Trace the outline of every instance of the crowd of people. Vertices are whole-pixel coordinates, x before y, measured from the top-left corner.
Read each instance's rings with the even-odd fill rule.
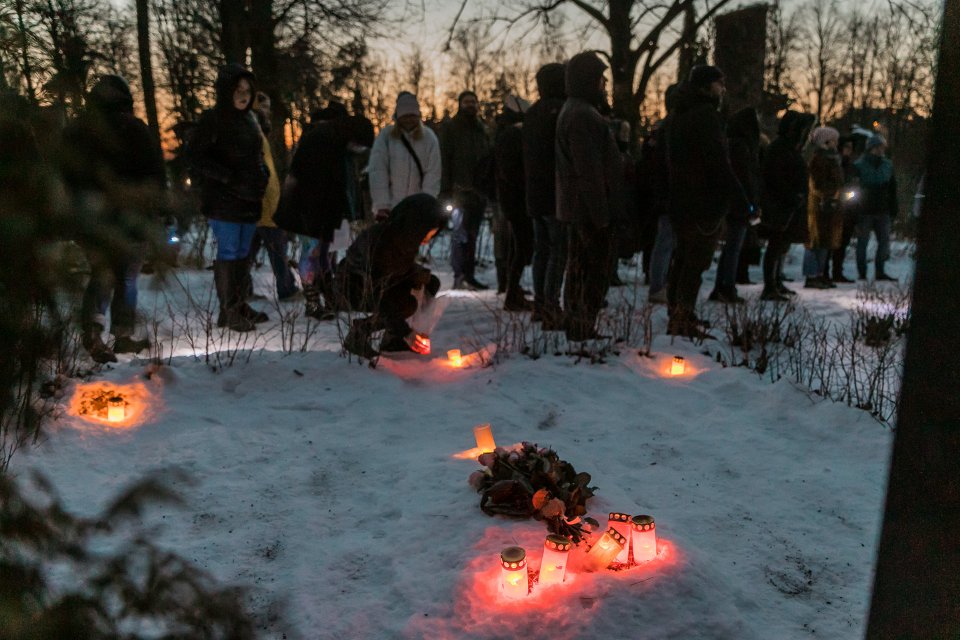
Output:
[[[618,262],[641,252],[651,303],[667,304],[669,334],[704,339],[709,328],[695,313],[703,276],[723,240],[710,300],[723,304],[742,304],[736,285],[747,280],[748,247],[764,240],[762,300],[783,301],[796,293],[784,284],[783,257],[792,243],[804,243],[804,288],[825,289],[850,281],[842,269],[847,246],[856,237],[857,278],[868,277],[867,249],[871,233],[877,237],[874,278],[884,281],[892,220],[897,216],[896,183],[884,138],[876,133],[859,144],[806,113],[785,111],[773,141],[765,139],[754,107],[724,116],[725,74],[716,66],[700,65],[665,93],[667,115],[652,128],[634,155],[629,124],[611,117],[607,99],[606,64],[590,51],[563,62],[546,64],[535,74],[539,96],[533,104],[514,94],[505,98],[492,128],[481,118],[479,97],[469,89],[459,94],[457,112],[435,129],[424,121],[416,95],[400,92],[391,123],[375,134],[371,121],[335,102],[316,112],[293,150],[286,175],[280,176],[269,144],[271,97],[257,91],[255,75],[239,63],[223,66],[215,82],[216,102],[191,129],[181,153],[217,246],[213,274],[219,306],[217,325],[243,333],[269,318],[249,305],[252,257],[263,247],[274,272],[278,300],[303,297],[307,316],[328,321],[345,309],[369,314],[352,322],[344,348],[368,358],[381,351],[417,351],[416,337],[407,320],[436,294],[441,283],[422,263],[420,247],[448,228],[454,289],[478,291],[489,287],[477,278],[478,242],[486,219],[491,218],[498,289],[506,312],[532,313],[532,320],[577,342],[598,338],[597,319],[611,286],[619,285]],[[133,184],[165,181],[160,145],[133,114],[130,87],[118,76],[104,76],[92,90],[85,112],[65,131],[64,142],[73,148],[72,184],[78,191],[97,186],[89,167],[110,166],[112,180]],[[147,344],[132,337],[142,250],[118,260],[106,260],[93,247],[88,254],[93,273],[83,304],[84,345],[96,361],[111,361],[117,352],[142,350]],[[361,208],[369,208],[366,225],[340,261],[331,249],[335,232]],[[295,233],[301,248],[297,277],[291,269],[287,250]],[[106,308],[111,307],[112,349],[103,340]],[[366,158],[366,184],[356,179],[357,156]],[[522,288],[525,267],[532,266],[532,293]],[[371,338],[379,330],[385,333],[375,350]]]

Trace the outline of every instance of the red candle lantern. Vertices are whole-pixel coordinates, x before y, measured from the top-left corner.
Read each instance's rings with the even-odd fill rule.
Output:
[[[614,560],[619,563],[627,564],[629,560],[629,543],[631,531],[630,521],[631,517],[629,514],[613,512],[608,514],[608,527],[614,529],[627,541],[620,552]]]
[[[626,546],[627,542],[626,538],[615,529],[611,527],[602,535],[598,541],[589,551],[586,556],[585,569],[589,571],[596,571],[607,568],[615,559],[622,549]]]
[[[671,375],[676,376],[681,375],[685,373],[685,361],[683,357],[679,356],[675,356],[673,359],[671,369]]]
[[[572,544],[570,538],[558,535],[552,534],[546,537],[539,577],[539,584],[543,586],[562,583],[565,578],[565,572],[570,550]]]
[[[654,518],[649,515],[637,515],[632,518],[632,534],[633,558],[635,563],[647,562],[656,558],[657,548],[656,527]]]
[[[431,351],[431,345],[429,336],[423,334],[417,333],[410,348],[415,352],[422,355],[429,355]]]
[[[525,556],[525,551],[522,547],[512,546],[503,549],[500,555],[501,563],[501,592],[507,599],[518,599],[528,596],[528,585],[527,564]]]

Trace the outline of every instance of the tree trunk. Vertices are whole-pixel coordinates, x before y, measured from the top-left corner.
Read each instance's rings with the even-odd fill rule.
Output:
[[[639,117],[639,104],[634,89],[634,81],[639,58],[631,48],[632,35],[630,13],[634,0],[615,0],[610,3],[608,25],[607,29],[610,39],[610,58],[612,85],[612,108],[615,116],[628,122],[631,128],[631,140],[636,136]]]
[[[677,81],[682,82],[687,79],[690,71],[695,64],[696,56],[696,37],[697,33],[696,24],[696,15],[695,8],[692,3],[685,8],[684,12],[683,29],[681,37],[682,42],[679,51],[677,69]]]
[[[290,114],[287,91],[280,76],[276,47],[276,32],[273,11],[273,0],[253,0],[250,4],[250,22],[260,27],[251,30],[251,65],[256,77],[257,91],[262,91],[270,98],[272,107],[271,118],[271,131],[268,137],[276,168],[282,177],[286,174],[287,156],[284,137],[284,126]]]
[[[153,73],[149,26],[149,0],[136,0],[137,36],[141,80],[148,126],[159,141],[160,134]]]
[[[867,640],[903,638],[960,638],[960,474],[957,467],[960,454],[960,337],[957,320],[960,316],[960,298],[951,294],[960,278],[960,228],[955,217],[960,195],[960,158],[950,141],[960,139],[960,77],[953,71],[960,68],[960,0],[946,0],[928,154],[925,204],[918,224],[917,261],[910,334],[907,346],[900,409],[896,432],[872,600],[866,636]]]
[[[246,52],[249,45],[249,34],[245,3],[244,0],[219,0],[221,27],[221,49],[226,63],[246,64]]]
[[[25,9],[23,0],[16,0],[15,7],[17,18],[20,40],[22,63],[22,69],[26,85],[27,97],[33,105],[37,105],[37,99],[32,77],[32,68],[30,63],[28,45],[28,38],[23,17]]]

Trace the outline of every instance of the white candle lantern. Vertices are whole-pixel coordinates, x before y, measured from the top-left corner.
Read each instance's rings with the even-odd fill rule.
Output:
[[[587,554],[586,559],[585,568],[589,571],[596,571],[607,568],[615,559],[622,549],[626,546],[627,542],[626,538],[615,529],[611,527],[605,532]]]
[[[493,452],[496,448],[496,446],[490,423],[485,423],[474,427],[474,432],[477,448],[484,452]]]
[[[619,563],[627,564],[629,560],[629,543],[631,531],[630,521],[631,517],[629,514],[612,512],[608,516],[608,527],[614,529],[627,540],[623,548],[614,560]]]
[[[632,518],[632,535],[633,559],[635,563],[647,562],[656,558],[657,548],[656,527],[654,518],[649,515],[637,515]]]
[[[525,551],[522,547],[512,546],[503,549],[500,555],[501,561],[501,592],[507,599],[518,599],[528,596],[528,583],[527,564],[525,556]]]
[[[565,578],[565,572],[570,550],[572,544],[570,538],[558,535],[552,534],[546,537],[539,577],[539,584],[543,586],[562,583]]]
[[[107,420],[110,422],[122,422],[125,418],[125,400],[120,396],[114,396],[108,399],[107,414]]]
[[[671,374],[675,376],[685,374],[685,361],[683,357],[679,356],[675,356],[672,361]]]
[[[453,367],[458,368],[462,367],[462,357],[461,350],[457,349],[452,349],[447,351],[448,360]]]

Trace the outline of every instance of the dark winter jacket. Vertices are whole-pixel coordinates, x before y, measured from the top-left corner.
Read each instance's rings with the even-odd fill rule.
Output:
[[[133,99],[128,84],[120,76],[108,75],[102,77],[90,92],[86,110],[64,130],[62,151],[63,175],[69,187],[76,193],[90,191],[102,194],[110,192],[119,186],[140,186],[161,189],[167,184],[160,144],[144,122],[133,115]]]
[[[704,94],[691,85],[684,85],[678,90],[677,103],[667,135],[667,152],[670,181],[670,214],[678,225],[696,225],[703,233],[715,231],[730,208],[742,209],[751,205],[742,186],[732,170],[723,120],[718,111],[717,98]]]
[[[465,189],[474,189],[486,193],[492,186],[486,183],[490,176],[484,175],[483,167],[487,164],[492,150],[486,127],[478,118],[468,116],[463,113],[458,113],[442,128],[440,139],[442,172],[441,183],[441,193],[451,193],[456,190]]]
[[[731,166],[745,193],[747,201],[755,205],[759,202],[760,192],[760,168],[759,159],[760,131],[756,109],[748,107],[734,114],[730,119],[727,130]],[[729,220],[744,223],[752,212],[750,208],[742,206],[741,200],[735,200],[728,214]],[[741,202],[738,207],[737,202]]]
[[[767,147],[762,164],[762,220],[761,231],[768,235],[786,233],[788,238],[794,241],[804,241],[806,233],[806,217],[802,213],[805,209],[807,197],[807,171],[800,149],[815,120],[815,116],[788,110],[781,120],[778,130],[778,137]]]
[[[349,154],[348,145],[352,142],[361,146],[371,146],[373,139],[373,128],[365,118],[350,117],[329,121],[322,121],[313,126],[301,139],[292,161],[282,199],[274,220],[278,227],[290,232],[301,234],[331,242],[334,232],[345,218],[350,218],[352,209],[348,189],[353,178],[347,171]]]
[[[620,217],[616,210],[621,204],[623,174],[619,149],[606,121],[599,113],[598,108],[605,98],[598,85],[606,65],[593,53],[582,53],[575,56],[567,63],[566,74],[567,99],[558,117],[556,148],[557,218],[563,222],[591,225],[596,228],[607,228],[613,218]]]
[[[507,110],[500,116],[494,150],[497,199],[502,213],[507,220],[513,222],[527,218],[526,203],[522,135],[524,115]]]
[[[201,211],[207,217],[224,221],[249,223],[258,221],[262,210],[261,202],[270,176],[264,162],[261,132],[251,108],[255,91],[253,74],[240,64],[229,64],[220,69],[216,82],[216,106],[202,115],[188,142],[185,151],[194,186],[200,188]],[[233,96],[239,82],[244,77],[251,83],[252,95],[245,110],[237,110],[233,105]]]
[[[564,83],[564,64],[552,63],[541,68],[536,76],[540,99],[525,113],[522,137],[524,171],[526,182],[527,213],[533,217],[548,217],[552,218],[556,216],[556,167],[555,152],[557,120],[566,97]]]
[[[432,196],[422,193],[407,197],[394,207],[388,218],[373,225],[362,232],[351,245],[337,271],[337,279],[361,278],[372,285],[374,290],[384,290],[409,280],[412,288],[426,281],[414,282],[426,272],[427,277],[430,273],[418,265],[415,260],[422,242],[430,230],[439,228],[442,220],[441,204]]]
[[[898,212],[897,193],[896,181],[891,160],[885,157],[865,153],[855,164],[859,175],[861,195],[860,215],[884,215],[896,217]]]
[[[807,215],[808,232],[807,247],[813,249],[838,249],[841,243],[843,227],[843,213],[839,199],[844,177],[839,154],[834,150],[817,148],[809,163],[809,183]]]

